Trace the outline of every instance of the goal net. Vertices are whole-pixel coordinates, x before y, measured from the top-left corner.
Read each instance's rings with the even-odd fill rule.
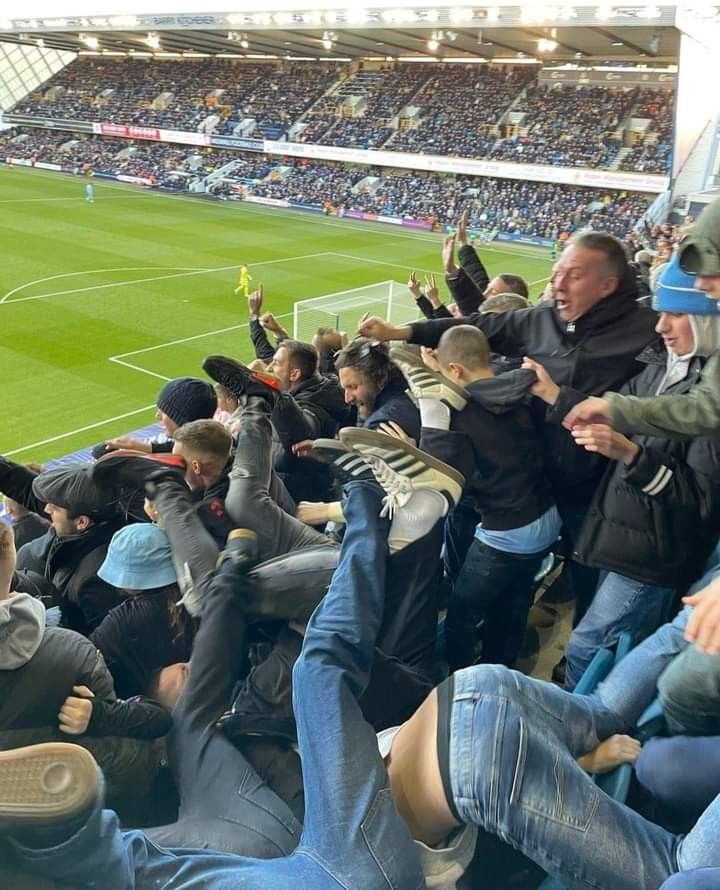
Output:
[[[322,327],[346,331],[351,339],[356,331],[359,320],[364,314],[375,315],[395,324],[417,320],[421,314],[414,299],[405,285],[393,280],[387,280],[378,283],[295,302],[294,308],[293,338],[309,343],[317,330]]]

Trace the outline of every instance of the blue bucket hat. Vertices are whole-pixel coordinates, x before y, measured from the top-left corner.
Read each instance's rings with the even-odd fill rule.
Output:
[[[130,590],[144,590],[162,587],[176,582],[177,579],[168,538],[164,530],[151,523],[136,523],[121,528],[112,538],[104,561],[97,573],[102,580],[116,588]]]
[[[709,298],[706,294],[694,287],[695,276],[686,272],[681,268],[678,253],[676,253],[662,272],[658,281],[653,299],[653,307],[656,311],[696,315],[717,315],[720,311],[720,302]]]

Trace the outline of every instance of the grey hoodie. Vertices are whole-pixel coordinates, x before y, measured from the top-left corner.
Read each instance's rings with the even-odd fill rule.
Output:
[[[689,371],[690,363],[695,356],[707,357],[720,349],[720,318],[714,316],[689,314],[688,318],[693,332],[694,344],[692,351],[682,356],[675,355],[671,350],[667,350],[667,356],[666,373],[659,383],[655,395],[662,395],[668,388],[685,379]]]
[[[46,620],[46,611],[42,602],[26,593],[15,593],[4,599],[0,599],[0,670],[14,670],[23,666],[32,659],[41,644],[45,630]]]

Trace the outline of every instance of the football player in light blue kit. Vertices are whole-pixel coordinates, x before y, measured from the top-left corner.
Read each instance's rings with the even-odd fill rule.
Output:
[[[86,202],[90,203],[94,203],[94,189],[92,183],[88,182],[85,188]]]

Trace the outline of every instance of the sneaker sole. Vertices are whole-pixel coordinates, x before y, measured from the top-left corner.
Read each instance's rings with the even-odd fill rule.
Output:
[[[50,824],[63,820],[91,807],[98,794],[100,784],[98,768],[91,754],[81,746],[65,743],[45,743],[8,751],[0,752],[0,820],[18,824]]]
[[[353,448],[357,445],[378,450],[376,455],[384,460],[383,453],[386,455],[389,450],[401,451],[413,457],[418,461],[446,476],[459,487],[461,492],[465,484],[465,478],[459,471],[429,454],[402,440],[395,439],[377,431],[360,428],[346,428],[339,431],[339,435],[342,442]],[[453,493],[449,493],[455,502],[456,498]]]
[[[274,377],[263,372],[255,372],[243,363],[235,359],[225,356],[212,355],[205,358],[202,364],[202,368],[209,377],[227,388],[237,396],[246,395],[247,384],[258,383],[270,390],[277,396],[280,392],[280,385]]]
[[[336,439],[325,439],[321,438],[315,440],[311,455],[320,462],[330,467],[336,478],[342,485],[352,481],[357,481],[365,479],[374,480],[373,472],[360,454],[342,443]]]
[[[415,386],[414,382],[407,377],[411,373],[424,372],[432,386],[443,388],[447,391],[447,398],[440,396],[432,396],[448,402],[449,406],[457,410],[461,410],[466,406],[468,399],[466,391],[436,372],[426,366],[424,362],[411,350],[405,347],[392,347],[390,351],[390,358],[398,367],[404,375],[411,387]],[[418,392],[413,394],[417,397],[422,397],[422,386],[417,386]]]

